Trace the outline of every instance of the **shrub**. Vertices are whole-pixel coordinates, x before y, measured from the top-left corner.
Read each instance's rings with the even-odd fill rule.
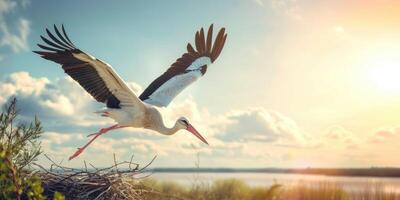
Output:
[[[48,199],[42,195],[43,191],[42,185],[40,179],[35,176],[29,176],[28,168],[41,152],[38,140],[43,131],[39,120],[35,117],[34,122],[32,122],[28,125],[20,122],[17,120],[18,112],[16,108],[16,99],[14,98],[6,105],[0,115],[0,199],[17,199],[26,198],[34,200],[43,200]],[[62,195],[56,192],[54,195],[54,199],[61,200],[65,198]]]
[[[8,155],[11,160],[15,165],[15,169],[19,172],[23,169],[29,166],[37,157],[41,152],[40,145],[38,141],[39,138],[43,132],[43,130],[40,121],[35,117],[34,121],[28,124],[22,123],[17,119],[18,113],[16,106],[17,98],[13,98],[9,103],[4,106],[3,111],[0,115],[0,144],[3,148],[9,155]]]

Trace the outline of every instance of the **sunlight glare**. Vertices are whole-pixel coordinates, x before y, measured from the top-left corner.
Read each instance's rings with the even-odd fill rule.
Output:
[[[385,56],[371,60],[372,62],[368,63],[369,67],[368,71],[368,75],[369,81],[371,81],[374,85],[380,89],[385,91],[386,92],[393,92],[400,93],[400,62],[399,58],[395,59]]]

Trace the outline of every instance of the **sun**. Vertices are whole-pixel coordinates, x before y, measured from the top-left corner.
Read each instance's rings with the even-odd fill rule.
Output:
[[[369,77],[372,82],[377,86],[382,89],[388,91],[399,91],[400,93],[400,63],[396,63],[386,62],[387,63],[382,63],[378,66],[376,66],[369,70]]]
[[[386,92],[391,92],[400,93],[400,58],[388,55],[381,55],[371,59],[369,61],[367,64],[367,72],[368,80],[377,88]]]

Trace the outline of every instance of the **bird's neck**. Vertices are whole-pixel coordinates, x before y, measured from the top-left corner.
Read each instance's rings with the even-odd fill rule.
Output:
[[[179,132],[179,128],[177,123],[176,122],[174,126],[170,128],[165,126],[165,125],[163,122],[160,127],[157,128],[160,130],[156,130],[162,134],[166,135],[170,135],[175,134],[178,130]]]

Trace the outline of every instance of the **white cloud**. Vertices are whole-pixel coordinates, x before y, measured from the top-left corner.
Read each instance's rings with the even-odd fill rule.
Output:
[[[76,139],[83,139],[82,135],[80,134],[63,134],[55,132],[46,132],[46,134],[44,134],[43,139],[42,141],[46,141],[47,142],[57,144],[55,145],[60,145],[71,140]],[[49,140],[47,141],[45,140]]]
[[[297,125],[294,121],[278,112],[267,110],[263,108],[251,108],[233,111],[228,113],[215,115],[210,114],[207,109],[200,109],[193,99],[190,97],[182,101],[174,102],[167,108],[160,109],[167,126],[172,126],[177,118],[184,116],[209,140],[210,146],[205,145],[190,133],[184,130],[180,131],[172,136],[164,136],[149,130],[130,128],[113,131],[97,139],[78,160],[86,159],[99,166],[111,163],[112,159],[105,161],[105,157],[112,158],[112,154],[116,153],[120,159],[128,159],[134,152],[138,160],[145,161],[155,155],[159,155],[160,165],[173,166],[180,162],[188,164],[184,166],[192,166],[187,160],[192,159],[195,153],[199,151],[202,155],[206,155],[209,163],[215,162],[211,158],[227,161],[232,160],[264,159],[268,161],[275,161],[280,160],[288,153],[281,149],[302,149],[313,147],[313,143]],[[10,75],[0,82],[0,89],[2,93],[3,102],[13,95],[17,96],[22,116],[28,117],[37,114],[43,123],[46,131],[42,142],[45,152],[61,160],[67,158],[80,146],[84,145],[89,139],[84,136],[114,123],[110,119],[100,117],[92,112],[102,107],[74,81],[69,76],[52,82],[46,78],[36,78],[25,72],[17,72]],[[135,83],[130,83],[134,91],[141,91],[141,86]],[[65,163],[70,166],[81,166],[79,160]],[[174,156],[175,160],[165,159]]]
[[[264,3],[263,0],[254,0],[255,3],[262,7],[264,7]]]
[[[327,129],[324,140],[326,147],[328,147],[332,149],[334,148],[349,149],[353,149],[358,148],[361,143],[360,139],[356,137],[354,133],[348,130],[341,126],[332,126]],[[333,147],[332,144],[336,144]]]
[[[382,128],[376,131],[369,139],[370,142],[375,143],[388,143],[393,141],[397,141],[397,139],[400,139],[400,127],[385,127],[387,128]]]
[[[300,21],[304,19],[300,13],[301,10],[298,4],[297,0],[272,0],[271,3],[271,8],[286,15],[292,18],[292,19]]]
[[[25,72],[18,72],[16,73],[10,74],[8,78],[4,81],[0,83],[0,90],[1,92],[0,103],[4,103],[8,97],[16,94],[37,96],[43,91],[45,87],[49,82],[50,81],[46,78],[41,78],[37,79],[30,76],[29,73]]]
[[[21,0],[20,3],[23,8],[25,8],[29,6],[31,2],[30,0]]]
[[[18,4],[14,1],[6,0],[0,0],[0,15],[3,14],[5,14],[9,12],[14,9],[17,5]]]
[[[299,2],[296,0],[267,0],[269,1],[263,0],[250,0],[254,3],[263,8],[267,6],[268,9],[271,9],[277,13],[283,15],[283,16],[287,16],[294,20],[298,21],[302,21],[304,17],[300,14],[302,10],[299,5]]]
[[[30,32],[30,22],[24,18],[20,18],[18,21],[17,27],[18,33],[11,33],[6,23],[1,23],[0,21],[0,31],[1,31],[3,35],[0,42],[0,46],[6,46],[10,47],[13,51],[13,52],[17,53],[23,50],[28,50],[28,46],[27,39]]]
[[[74,106],[68,98],[63,95],[58,95],[60,96],[56,96],[53,100],[45,100],[42,102],[41,103],[42,105],[51,109],[56,110],[62,114],[65,115],[73,115],[74,113]]]
[[[90,126],[104,124],[104,122],[98,120],[98,116],[93,114],[93,112],[103,106],[95,102],[79,85],[69,78],[60,79],[53,82],[44,77],[40,78],[33,77],[27,72],[16,72],[11,74],[2,81],[0,79],[0,90],[1,92],[0,103],[5,103],[9,97],[16,96],[18,99],[18,104],[21,109],[21,114],[26,115],[26,117],[32,116],[36,114],[44,120],[51,120],[51,124],[56,125],[60,128],[63,124],[66,128],[70,128],[72,123],[76,126]],[[66,118],[70,123],[65,122]]]
[[[18,6],[17,2],[13,1],[5,0],[0,0],[0,47],[9,47],[15,53],[29,49],[28,48],[28,44],[27,40],[30,32],[30,22],[26,19],[20,16],[17,21],[13,22],[8,22],[4,19],[8,16],[8,14],[15,10]],[[28,4],[27,1],[21,1],[21,7],[25,8]],[[17,31],[10,31],[15,29]]]
[[[228,121],[224,129],[219,136],[222,139],[230,141],[239,141],[243,142],[250,141],[255,141],[273,143],[278,145],[293,146],[305,144],[305,136],[294,121],[275,111],[268,111],[262,108],[252,108],[244,111],[237,111],[227,115],[226,117]]]

